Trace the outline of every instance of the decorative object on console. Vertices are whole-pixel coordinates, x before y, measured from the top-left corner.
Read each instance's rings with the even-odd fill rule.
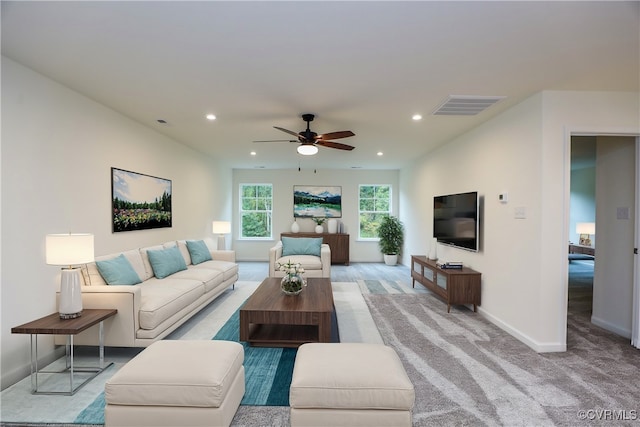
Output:
[[[403,225],[397,217],[396,217],[390,215],[383,218],[378,228],[377,232],[379,239],[379,245],[384,257],[385,264],[390,265],[395,265],[402,248],[403,242]]]
[[[111,168],[112,174],[112,227],[113,232],[131,231],[135,230],[172,227],[172,180],[165,179],[115,168]]]
[[[438,259],[437,256],[437,238],[432,238],[428,257],[430,260],[434,260],[434,261]]]
[[[287,295],[292,296],[300,294],[304,286],[306,286],[306,282],[302,275],[305,271],[301,264],[289,262],[282,264],[278,263],[278,267],[280,271],[284,272],[284,276],[281,281],[281,291]]]
[[[337,220],[333,218],[330,218],[327,222],[327,229],[328,233],[334,234],[337,233],[338,225]]]
[[[294,221],[291,227],[291,232],[294,233],[298,233],[300,230],[299,224],[297,222],[295,218],[294,217]]]
[[[218,243],[217,250],[226,250],[225,234],[229,234],[231,231],[231,223],[227,221],[213,221],[212,226],[212,231],[214,234],[218,234]]]
[[[63,319],[75,318],[81,316],[82,312],[81,279],[80,268],[74,268],[73,266],[88,263],[94,261],[94,238],[93,234],[50,234],[46,236],[45,243],[46,264],[51,265],[66,266],[61,272],[60,296],[59,309],[59,316]]]
[[[591,222],[587,223],[577,223],[576,227],[576,231],[580,236],[579,244],[583,246],[592,246],[592,242],[590,236],[595,234],[595,223]]]
[[[315,232],[319,234],[323,233],[324,231],[322,224],[325,222],[326,218],[322,218],[314,217],[313,220],[316,223]]]

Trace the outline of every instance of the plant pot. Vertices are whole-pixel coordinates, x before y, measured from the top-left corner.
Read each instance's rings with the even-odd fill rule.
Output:
[[[396,254],[384,254],[384,261],[386,265],[396,265],[398,260],[398,255]]]
[[[315,230],[315,232],[319,234],[324,232],[323,226],[321,225],[316,225]]]
[[[281,281],[281,289],[284,294],[290,296],[295,296],[301,293],[304,286],[305,286],[306,282],[301,275],[296,275],[291,278],[287,276],[283,277]]]

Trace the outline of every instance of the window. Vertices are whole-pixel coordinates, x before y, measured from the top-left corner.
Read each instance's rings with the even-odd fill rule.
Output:
[[[359,239],[377,239],[377,229],[382,218],[391,214],[391,185],[360,185],[359,190]]]
[[[241,238],[262,239],[268,239],[272,238],[272,184],[240,184],[240,202]]]

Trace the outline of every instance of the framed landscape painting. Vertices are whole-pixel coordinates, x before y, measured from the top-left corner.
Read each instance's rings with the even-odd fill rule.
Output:
[[[113,232],[118,232],[168,227],[172,227],[172,210],[171,206],[172,188],[171,180],[151,176],[115,168],[111,168],[112,176],[112,214]]]
[[[341,202],[341,186],[300,186],[296,185],[294,188],[294,217],[309,217],[332,218],[338,218],[342,217]]]

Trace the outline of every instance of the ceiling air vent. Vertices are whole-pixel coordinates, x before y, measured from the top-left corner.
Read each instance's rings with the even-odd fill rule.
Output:
[[[496,103],[506,97],[502,96],[473,96],[451,95],[431,114],[436,115],[461,115],[465,116],[478,114]]]

